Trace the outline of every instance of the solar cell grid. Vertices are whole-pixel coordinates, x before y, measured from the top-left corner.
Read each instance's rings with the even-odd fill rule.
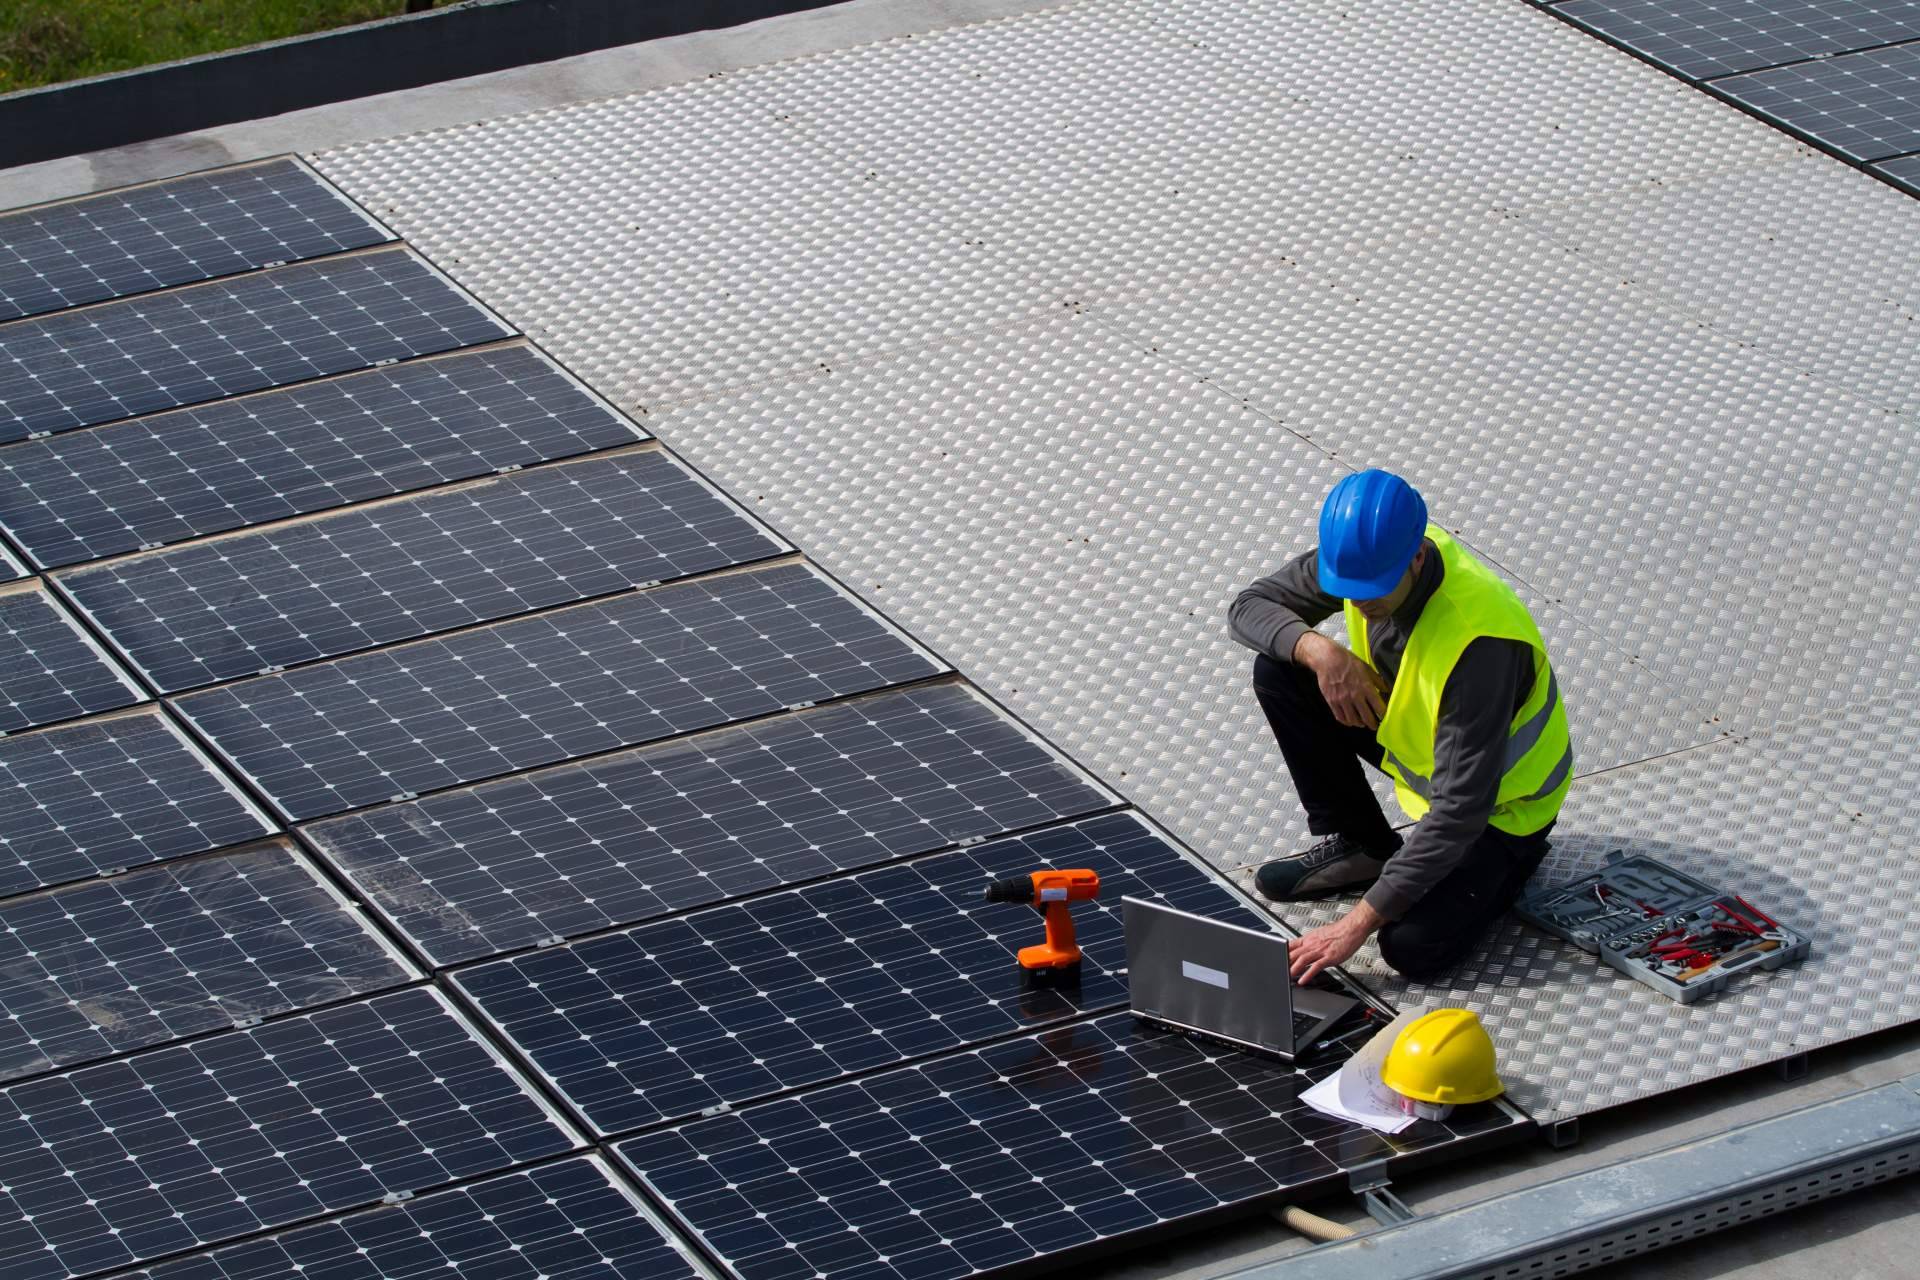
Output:
[[[0,1094],[0,1254],[9,1260],[9,1280],[84,1275],[378,1201],[391,1192],[423,1190],[573,1149],[580,1143],[434,992],[415,988],[10,1086]]]
[[[0,447],[0,523],[42,567],[55,567],[230,530],[633,442],[646,435],[529,347],[512,346],[457,353]]]
[[[1713,87],[1742,103],[1815,138],[1854,159],[1869,162],[1920,150],[1920,41],[1881,49],[1849,53],[1816,61],[1716,80]]]
[[[925,1280],[967,1276],[1103,1243],[1190,1216],[1340,1179],[1355,1165],[1495,1133],[1525,1121],[1488,1103],[1463,1109],[1445,1124],[1423,1121],[1398,1136],[1383,1136],[1313,1112],[1298,1097],[1331,1067],[1298,1071],[1274,1061],[1143,1027],[1125,1013],[1054,1029],[627,1140],[616,1151],[742,1280],[810,1280],[822,1276]]]
[[[1126,955],[1119,902],[1128,894],[1259,929],[1266,918],[1131,815],[1112,815],[900,864],[456,972],[454,981],[602,1135],[623,1132],[942,1052],[1126,1003]],[[1039,935],[1033,911],[980,901],[989,881],[1046,867],[1088,867],[1101,875],[1101,899],[1075,907],[1076,931],[1085,953],[1077,983],[1037,986],[1024,980],[1012,955]]]
[[[0,321],[386,242],[394,237],[300,163],[286,159],[204,173],[18,211],[0,217]]]
[[[417,975],[282,843],[227,855],[198,858],[0,902],[0,1081],[97,1059],[258,1018],[395,986]]]
[[[1558,11],[1691,78],[1708,78],[1920,37],[1920,0],[1567,0],[1554,6]]]
[[[1115,799],[960,684],[944,684],[886,692],[633,752],[550,769],[314,824],[303,832],[424,953],[440,966],[592,931],[1106,808]]]
[[[0,734],[125,707],[146,698],[138,686],[37,582],[0,588]]]
[[[0,863],[0,896],[242,843],[271,833],[274,827],[157,710],[147,709],[0,739]]]
[[[936,674],[944,669],[816,572],[798,564],[732,572],[330,662],[181,696],[173,703],[290,818],[305,819],[631,745]]]
[[[791,549],[663,452],[645,448],[500,477],[70,571],[58,578],[62,588],[155,687],[170,692],[294,665],[781,554]]]
[[[199,1254],[132,1273],[129,1280],[474,1280],[689,1280],[709,1274],[595,1156],[588,1155],[491,1178],[466,1186]]]
[[[0,545],[0,582],[26,576],[26,570],[5,546]]]
[[[507,337],[511,331],[416,256],[403,249],[378,249],[0,325],[0,442],[141,415]]]

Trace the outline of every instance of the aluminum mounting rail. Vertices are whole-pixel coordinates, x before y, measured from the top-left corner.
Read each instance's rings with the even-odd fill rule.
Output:
[[[1617,1163],[1567,1176],[1311,1249],[1284,1259],[1219,1274],[1220,1280],[1473,1280],[1568,1276],[1920,1170],[1920,1074],[1902,1080],[1758,1121]]]

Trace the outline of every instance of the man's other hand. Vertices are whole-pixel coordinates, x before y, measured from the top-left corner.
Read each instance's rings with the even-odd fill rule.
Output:
[[[1351,727],[1377,729],[1385,714],[1388,685],[1380,674],[1348,649],[1315,632],[1308,632],[1297,645],[1294,658],[1315,673],[1321,694],[1338,722]]]

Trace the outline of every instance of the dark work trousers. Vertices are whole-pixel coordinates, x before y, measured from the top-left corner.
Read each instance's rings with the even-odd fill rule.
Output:
[[[1368,782],[1365,767],[1380,768],[1384,753],[1372,730],[1341,725],[1326,704],[1312,670],[1260,655],[1255,659],[1253,680],[1256,696],[1278,743],[1314,835],[1339,834],[1372,847],[1398,848],[1399,842]],[[1378,931],[1378,944],[1384,960],[1398,972],[1419,982],[1434,979],[1463,959],[1483,933],[1514,902],[1546,853],[1551,825],[1526,837],[1511,835],[1488,826],[1453,869],[1403,915]]]

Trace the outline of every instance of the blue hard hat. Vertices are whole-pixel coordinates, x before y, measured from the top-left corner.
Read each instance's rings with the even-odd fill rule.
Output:
[[[1318,571],[1321,589],[1348,600],[1368,600],[1385,596],[1395,589],[1421,545],[1427,525],[1427,506],[1418,492],[1401,477],[1374,468],[1344,477],[1329,494],[1320,513]]]

